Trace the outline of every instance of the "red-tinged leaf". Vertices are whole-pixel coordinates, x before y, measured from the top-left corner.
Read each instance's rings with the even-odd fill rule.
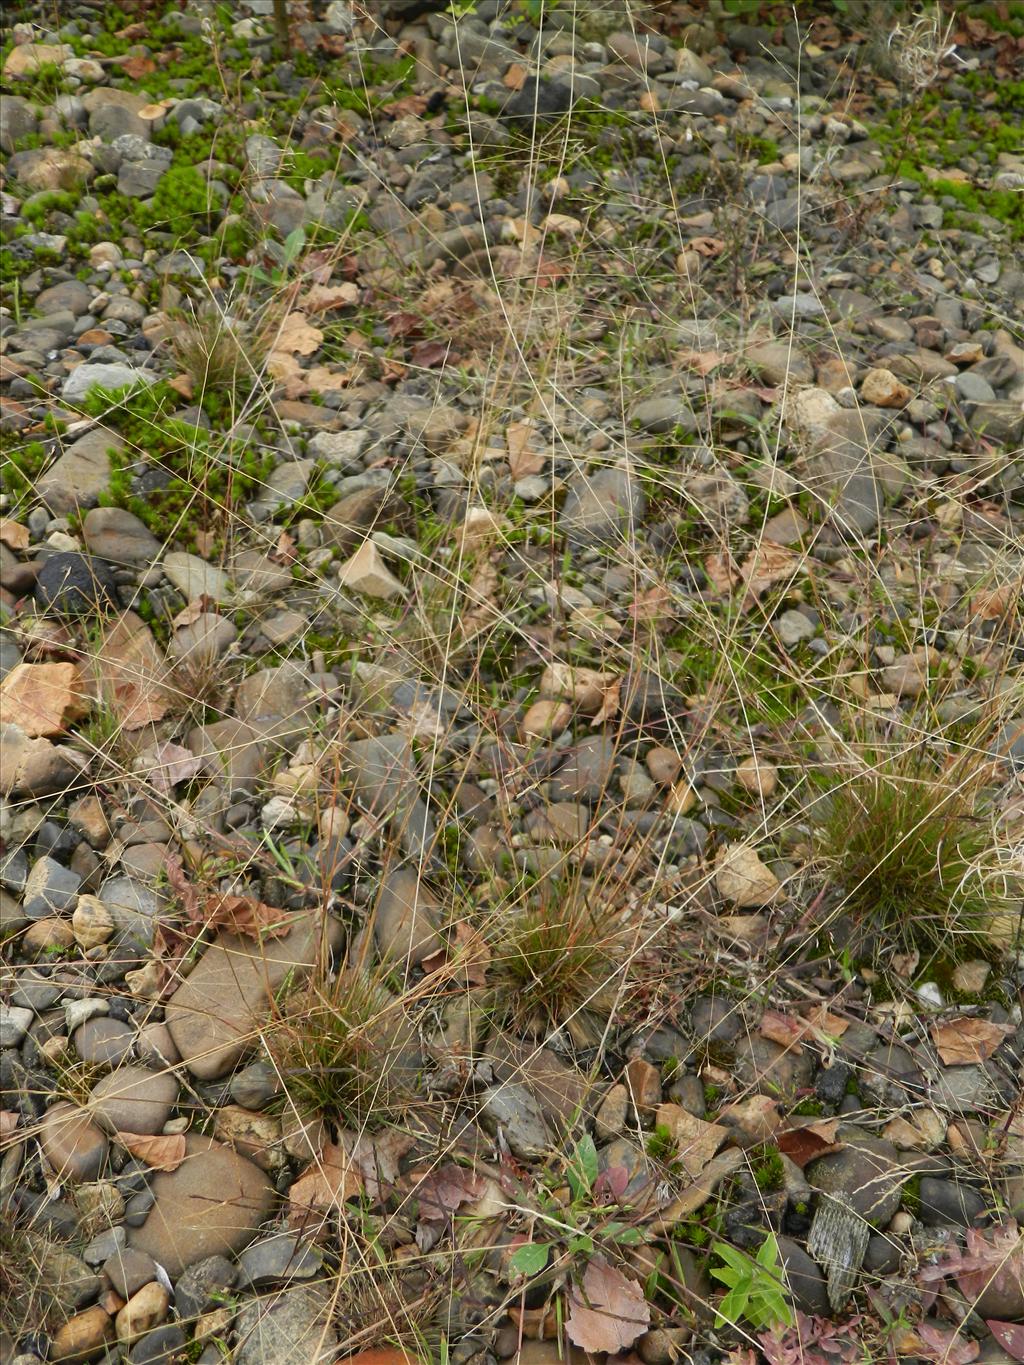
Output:
[[[801,1041],[806,1035],[808,1028],[806,1021],[796,1016],[786,1015],[778,1011],[768,1009],[764,1012],[759,1027],[759,1033],[764,1037],[796,1052],[801,1051]]]
[[[594,1195],[608,1196],[617,1201],[623,1197],[630,1181],[630,1172],[627,1166],[619,1164],[608,1167],[598,1175],[594,1183]]]
[[[996,1341],[1011,1358],[1019,1362],[1024,1362],[1024,1324],[999,1321],[986,1319],[986,1324]]]
[[[422,330],[423,320],[419,315],[405,311],[400,311],[390,315],[387,319],[387,325],[390,338],[395,340],[418,336]]]
[[[838,1120],[817,1120],[808,1124],[795,1126],[776,1134],[775,1140],[779,1151],[801,1168],[818,1157],[839,1150],[841,1144],[835,1141],[838,1124]]]
[[[153,59],[140,55],[121,58],[117,62],[121,69],[131,80],[136,81],[155,72],[157,68],[156,63]]]
[[[165,858],[165,868],[168,884],[176,896],[188,922],[199,929],[205,925],[205,918],[202,912],[202,899],[198,890],[191,882],[186,875],[181,857],[177,853],[169,852]]]
[[[965,1336],[961,1331],[942,1328],[932,1323],[921,1323],[916,1329],[915,1334],[919,1339],[921,1344],[916,1349],[916,1353],[924,1360],[933,1362],[937,1365],[968,1365],[977,1359],[980,1353],[979,1342]]]
[[[318,1215],[343,1206],[347,1200],[357,1197],[363,1192],[363,1179],[344,1144],[327,1144],[306,1170],[291,1186],[289,1192],[289,1214],[292,1224],[303,1221],[311,1215]]]
[[[186,1151],[186,1140],[184,1134],[164,1135],[148,1135],[118,1132],[114,1134],[115,1140],[135,1158],[144,1162],[154,1169],[167,1172],[175,1171],[185,1161]]]
[[[416,117],[421,116],[428,108],[430,104],[430,97],[422,94],[414,94],[399,98],[382,106],[383,111],[395,119],[410,115]]]
[[[210,927],[243,937],[249,937],[258,941],[279,938],[288,933],[292,921],[286,912],[247,896],[226,894],[214,894],[207,898],[204,908],[205,919]]]
[[[567,275],[567,266],[541,253],[537,262],[534,273],[534,278],[538,287],[552,287]]]
[[[438,341],[423,341],[413,347],[410,354],[410,362],[415,366],[427,368],[437,368],[445,365],[451,353],[451,348],[449,343]]]
[[[670,613],[674,604],[674,599],[670,590],[665,585],[657,585],[638,595],[629,606],[629,616],[640,622],[655,622],[662,619]]]
[[[486,1181],[472,1171],[453,1163],[449,1163],[427,1174],[416,1186],[413,1192],[419,1203],[420,1218],[430,1221],[442,1220],[459,1209],[462,1204],[478,1199],[485,1189]]]
[[[940,1058],[945,1065],[968,1065],[985,1062],[1005,1040],[1013,1028],[968,1015],[932,1025],[931,1034]]]
[[[651,1315],[641,1284],[596,1257],[588,1263],[582,1279],[582,1285],[574,1283],[570,1293],[566,1331],[571,1341],[585,1351],[615,1354],[627,1350],[647,1331]]]

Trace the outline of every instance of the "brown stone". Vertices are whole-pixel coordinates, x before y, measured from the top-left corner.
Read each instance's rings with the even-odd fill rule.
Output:
[[[275,1190],[265,1174],[250,1161],[209,1138],[189,1134],[185,1161],[175,1172],[158,1172],[150,1182],[156,1202],[142,1227],[128,1229],[128,1242],[133,1248],[147,1252],[174,1280],[188,1265],[214,1255],[229,1255],[247,1246],[274,1205]]]
[[[178,1084],[172,1073],[154,1071],[138,1066],[123,1066],[98,1081],[89,1099],[89,1110],[99,1125],[111,1133],[157,1134],[162,1130],[178,1097]]]
[[[98,1356],[114,1338],[114,1324],[107,1312],[98,1304],[71,1317],[54,1333],[51,1344],[50,1360],[64,1362],[88,1361]]]
[[[108,1151],[107,1139],[85,1111],[70,1103],[58,1103],[47,1111],[41,1123],[40,1142],[43,1153],[59,1179],[78,1181],[96,1179]]]

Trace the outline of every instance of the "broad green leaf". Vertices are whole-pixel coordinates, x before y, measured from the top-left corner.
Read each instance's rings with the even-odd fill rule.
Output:
[[[577,1142],[567,1174],[570,1187],[574,1199],[579,1199],[591,1192],[598,1173],[598,1158],[595,1143],[588,1133]]]
[[[528,1276],[536,1275],[545,1268],[548,1262],[550,1251],[550,1245],[541,1243],[526,1243],[515,1250],[510,1259],[510,1267],[517,1274]]]

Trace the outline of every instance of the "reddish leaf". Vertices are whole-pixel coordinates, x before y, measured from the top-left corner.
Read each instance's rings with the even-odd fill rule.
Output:
[[[327,1144],[320,1154],[291,1186],[289,1192],[289,1212],[292,1223],[299,1221],[312,1213],[320,1214],[342,1206],[349,1199],[360,1196],[363,1189],[363,1178],[344,1145]]]
[[[841,1144],[835,1142],[838,1120],[817,1120],[805,1125],[795,1126],[776,1135],[776,1141],[779,1151],[801,1168],[818,1157],[840,1149]]]
[[[980,1353],[980,1347],[978,1342],[963,1335],[961,1331],[942,1328],[930,1323],[921,1323],[915,1330],[921,1344],[915,1351],[923,1360],[935,1362],[935,1365],[968,1365],[977,1359]]]
[[[291,924],[290,917],[283,911],[248,896],[226,894],[210,895],[205,904],[205,920],[212,928],[224,930],[235,935],[252,938],[259,941],[282,937],[288,932]]]
[[[423,341],[413,347],[410,356],[410,360],[413,365],[428,368],[443,367],[449,357],[451,348],[449,344],[441,341]]]
[[[599,1173],[594,1183],[594,1195],[609,1196],[616,1200],[621,1200],[628,1186],[630,1178],[630,1172],[628,1167],[622,1164],[618,1164],[609,1167]]]
[[[205,925],[205,919],[202,913],[200,896],[198,890],[189,880],[185,872],[181,857],[177,853],[169,852],[164,860],[168,884],[176,896],[189,923],[200,928]]]
[[[394,340],[417,336],[422,332],[422,319],[414,313],[401,311],[388,316],[387,324],[390,337]]]
[[[764,1012],[759,1028],[760,1035],[796,1052],[801,1052],[800,1040],[806,1035],[808,1028],[806,1021],[797,1017],[786,1015],[778,1011],[768,1009]]]
[[[132,80],[138,80],[147,75],[154,73],[157,68],[154,60],[145,56],[138,55],[122,58],[117,63],[125,74]]]
[[[994,1338],[1004,1351],[1016,1361],[1024,1363],[1024,1324],[1020,1324],[987,1319],[986,1323]]]
[[[413,1192],[419,1203],[421,1218],[432,1221],[443,1220],[448,1214],[453,1213],[464,1203],[478,1199],[485,1189],[485,1181],[470,1170],[451,1162],[426,1175],[416,1186]]]

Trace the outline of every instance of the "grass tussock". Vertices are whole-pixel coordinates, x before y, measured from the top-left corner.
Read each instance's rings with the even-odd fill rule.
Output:
[[[987,933],[998,899],[985,872],[993,844],[975,783],[953,772],[943,772],[912,750],[888,761],[873,762],[831,792],[828,813],[819,830],[819,845],[844,893],[843,909],[855,924],[904,945],[953,955],[992,948]]]
[[[413,1078],[402,1057],[412,1042],[404,1003],[392,996],[381,982],[358,970],[348,970],[326,983],[309,985],[288,995],[280,1004],[265,1036],[267,1049],[287,1091],[289,1105],[302,1115],[319,1114],[347,1128],[375,1127],[396,1117],[411,1101]]]

